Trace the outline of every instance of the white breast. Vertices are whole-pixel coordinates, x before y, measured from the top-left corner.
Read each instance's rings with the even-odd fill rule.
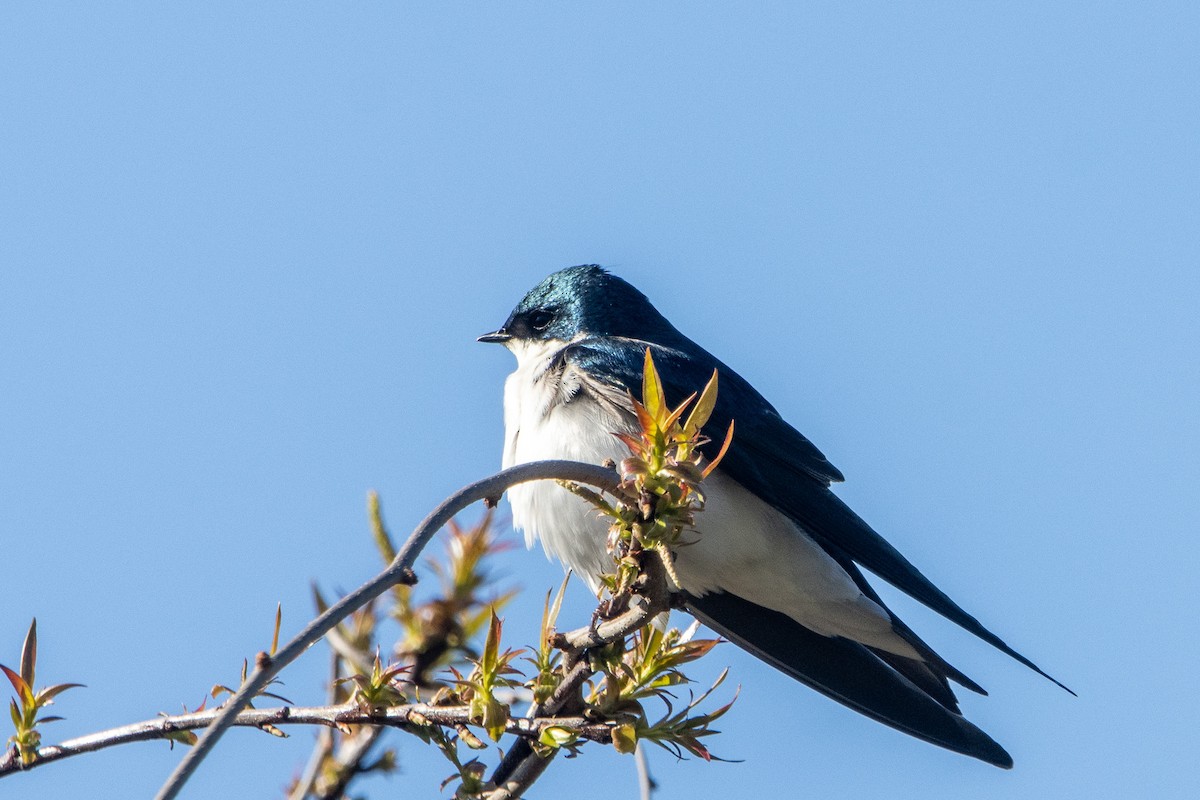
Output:
[[[582,388],[582,377],[568,369],[560,373],[547,373],[547,368],[555,353],[568,343],[558,342],[511,345],[519,366],[505,381],[505,435],[504,467],[544,459],[567,459],[599,464],[609,459],[619,461],[629,453],[613,433],[633,431],[633,420],[613,404]],[[557,558],[588,582],[593,591],[599,591],[598,574],[610,570],[611,560],[605,549],[608,525],[590,505],[550,481],[541,481],[514,486],[507,494],[513,510],[513,524],[525,532],[527,546],[540,539],[548,555]]]
[[[893,631],[888,613],[862,594],[847,573],[794,522],[718,471],[705,481],[706,507],[697,517],[698,541],[678,549],[675,567],[685,590],[697,596],[723,590],[783,613],[817,633],[841,636],[914,658],[917,653]],[[629,452],[613,433],[635,431],[636,424],[625,395],[575,372],[568,364],[562,370],[548,370],[554,356],[567,342],[514,342],[509,343],[519,363],[505,383],[505,467],[542,459],[569,459],[598,464],[610,459],[620,462]],[[599,590],[598,574],[612,570],[611,559],[605,549],[608,524],[589,504],[550,481],[539,481],[514,487],[508,491],[515,526],[524,530],[527,546],[540,539],[546,552],[583,577],[595,593]]]

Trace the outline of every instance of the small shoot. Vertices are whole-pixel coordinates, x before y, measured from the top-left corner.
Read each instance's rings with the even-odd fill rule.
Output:
[[[10,715],[16,732],[8,740],[8,744],[16,747],[22,764],[31,765],[36,761],[38,749],[41,743],[41,733],[37,729],[40,725],[62,719],[58,716],[42,716],[41,713],[45,707],[53,704],[54,698],[69,689],[84,686],[77,683],[65,683],[43,688],[39,691],[35,687],[35,673],[37,657],[37,626],[34,618],[24,640],[18,672],[0,663],[0,668],[13,687],[17,697],[10,699]]]
[[[470,660],[474,668],[468,677],[457,679],[458,694],[468,703],[471,722],[483,727],[493,741],[500,741],[510,717],[510,706],[494,697],[496,690],[521,685],[509,676],[521,674],[511,663],[524,651],[508,649],[501,653],[502,622],[493,612],[483,650],[479,658]]]
[[[698,697],[692,697],[681,711],[675,713],[667,700],[667,715],[651,725],[643,719],[618,726],[613,733],[613,745],[619,752],[632,753],[638,741],[649,741],[661,747],[681,759],[685,758],[684,753],[690,753],[707,761],[723,760],[712,754],[700,739],[720,733],[710,726],[728,711],[736,701],[736,696],[728,703],[712,712],[691,714],[725,680],[727,670],[721,674],[710,688]]]
[[[487,559],[507,546],[494,535],[489,512],[472,528],[465,528],[452,521],[449,526],[449,537],[444,562],[430,564],[440,579],[440,595],[423,603],[416,603],[410,587],[403,587],[405,591],[396,595],[391,615],[401,626],[404,635],[396,649],[398,657],[413,664],[411,681],[421,687],[433,684],[430,675],[436,670],[475,655],[471,642],[487,627],[490,616],[513,598],[517,592],[509,591],[494,595],[487,591],[491,578],[486,568]]]
[[[274,623],[270,653],[260,653],[259,658],[270,658],[277,650],[278,640],[281,623],[281,604],[277,604],[277,608]],[[212,687],[210,694],[213,699],[217,699],[226,693],[232,698],[238,691],[224,684],[217,684]],[[257,697],[265,697],[277,700],[287,705],[293,705],[292,701],[276,693],[265,691],[258,692]],[[287,734],[275,726],[268,724],[262,724],[260,729],[280,738],[287,738]],[[249,677],[248,660],[244,658],[241,670],[239,686],[244,685]],[[272,679],[267,686],[282,683],[277,679]],[[192,743],[181,738],[176,740],[186,744]],[[254,708],[252,703],[247,707]]]
[[[382,666],[378,651],[376,653],[370,675],[357,674],[339,679],[334,683],[341,684],[353,684],[351,700],[366,712],[378,711],[405,703],[407,699],[399,687],[399,677],[408,671],[410,667],[402,665],[389,664],[386,668]]]
[[[561,660],[561,653],[553,644],[557,621],[570,576],[569,572],[565,577],[552,603],[551,592],[547,592],[541,623],[539,644],[532,656],[525,658],[536,668],[537,674],[527,684],[533,693],[533,701],[539,705],[549,699],[562,680],[562,674],[558,668]]]
[[[477,800],[496,787],[484,778],[488,769],[479,759],[472,759],[464,763],[459,756],[457,746],[458,738],[437,727],[429,728],[430,738],[440,751],[455,768],[456,772],[447,777],[440,785],[441,790],[457,781],[454,794],[454,800]]]

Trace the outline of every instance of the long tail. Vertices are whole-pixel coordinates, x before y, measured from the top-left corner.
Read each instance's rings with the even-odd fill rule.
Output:
[[[1010,755],[991,737],[884,662],[868,648],[846,639],[815,634],[786,616],[727,593],[711,593],[702,597],[688,597],[688,609],[708,627],[799,681],[865,715],[915,737],[1003,768],[1013,767]]]

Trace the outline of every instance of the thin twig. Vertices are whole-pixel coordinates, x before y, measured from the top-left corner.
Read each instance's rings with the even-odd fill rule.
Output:
[[[331,728],[321,728],[308,762],[301,776],[288,794],[287,800],[302,800],[309,795],[316,783],[325,760],[333,751],[333,733]],[[330,650],[330,681],[328,689],[328,699],[331,704],[336,702],[340,676],[341,658],[335,650]]]
[[[638,741],[634,755],[638,781],[640,800],[652,800],[652,793],[656,787],[656,783],[651,776],[644,742]]]
[[[335,800],[343,797],[348,784],[361,771],[362,763],[383,732],[384,726],[361,726],[352,736],[344,738],[333,757],[336,765],[336,778],[327,785],[321,784],[315,796],[319,800]]]
[[[532,706],[527,716],[533,718],[558,714],[569,702],[576,701],[581,688],[594,672],[586,658],[581,657],[588,648],[601,646],[623,638],[647,624],[656,616],[671,607],[671,598],[666,581],[666,568],[657,553],[648,553],[642,564],[642,579],[639,587],[641,602],[633,602],[627,610],[615,618],[560,635],[556,644],[567,651],[567,663],[573,662],[566,676],[547,700]],[[498,787],[488,795],[488,800],[512,800],[521,796],[546,768],[557,751],[553,751],[547,756],[539,756],[523,738],[510,747],[490,779]]]
[[[515,466],[464,487],[441,503],[413,532],[388,568],[359,588],[331,606],[272,657],[256,659],[256,669],[239,690],[227,703],[199,741],[184,757],[157,793],[156,800],[173,800],[193,773],[207,756],[228,727],[233,724],[237,717],[282,669],[297,658],[340,621],[397,583],[415,583],[412,566],[429,540],[457,513],[480,499],[495,503],[507,488],[528,481],[549,479],[570,480],[615,492],[618,478],[614,470],[595,465],[569,461],[541,461]]]
[[[363,673],[370,673],[373,660],[373,655],[355,647],[342,634],[336,625],[325,633],[325,639],[334,653],[345,661],[354,672]]]
[[[531,752],[529,756],[521,760],[514,769],[506,781],[487,795],[488,800],[516,800],[522,796],[525,790],[535,782],[548,767],[556,751],[552,751],[549,755],[544,757]]]
[[[355,704],[309,707],[287,706],[261,709],[253,708],[242,711],[233,720],[233,726],[262,728],[266,726],[315,725],[330,727],[345,725],[378,726],[412,729],[432,724],[452,729],[472,723],[470,706],[433,706],[423,703],[408,704],[381,709],[365,710]],[[196,713],[159,717],[83,736],[40,748],[33,763],[27,764],[9,754],[0,757],[0,777],[67,758],[133,742],[167,739],[178,732],[210,728],[222,716],[223,708]],[[611,743],[611,726],[578,716],[511,718],[505,725],[505,732],[523,737],[537,737],[545,727],[552,726],[567,728],[586,740]]]

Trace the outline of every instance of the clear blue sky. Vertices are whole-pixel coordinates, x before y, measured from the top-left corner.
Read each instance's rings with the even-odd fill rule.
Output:
[[[62,697],[52,735],[62,738],[196,704],[212,683],[235,681],[241,660],[266,644],[277,600],[290,634],[311,615],[308,581],[349,589],[376,568],[363,513],[366,490],[379,489],[391,527],[403,534],[442,497],[500,464],[502,380],[514,363],[501,349],[475,344],[543,274],[572,263],[601,262],[641,287],[671,319],[752,381],[848,475],[840,494],[975,615],[1080,693],[1077,700],[909,602],[896,605],[922,634],[992,693],[964,698],[966,714],[1010,749],[1017,767],[1006,773],[904,737],[827,701],[727,646],[710,657],[744,687],[715,750],[740,764],[681,763],[654,755],[660,797],[1098,798],[1195,796],[1197,619],[1200,290],[1200,15],[1195,4],[739,4],[472,5],[367,3],[258,6],[212,4],[4,4],[0,26],[0,661],[14,663],[30,616],[40,619],[43,679],[89,684]],[[179,759],[162,744],[139,744],[0,781],[0,797],[147,797]],[[247,731],[231,734],[185,796],[273,796],[305,759],[311,733],[283,741]],[[597,748],[552,770],[538,796],[633,794],[633,762]],[[434,796],[447,767],[430,751],[397,736],[403,773],[374,794]],[[539,553],[513,550],[500,569],[537,599],[561,574]],[[301,703],[319,699],[326,658],[316,651],[286,674],[286,693]],[[584,620],[588,598],[577,588],[569,613]]]

